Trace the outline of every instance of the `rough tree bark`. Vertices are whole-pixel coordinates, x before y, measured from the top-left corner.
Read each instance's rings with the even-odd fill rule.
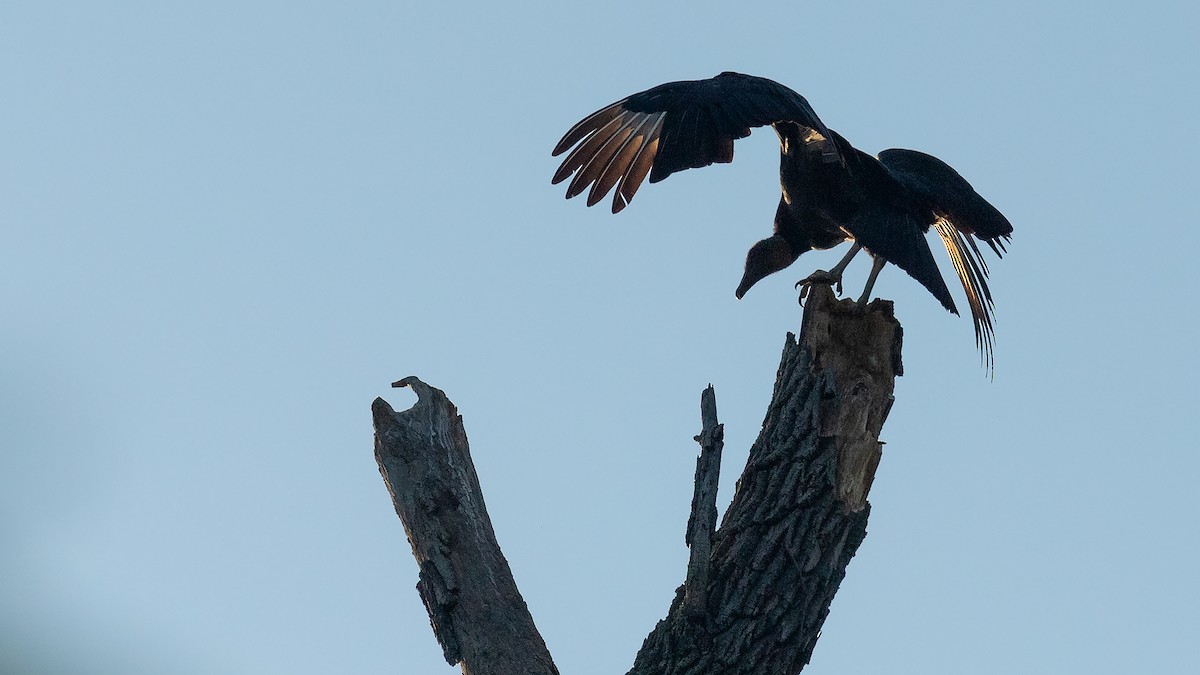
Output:
[[[789,333],[767,415],[721,525],[715,533],[715,483],[722,435],[710,386],[702,400],[703,431],[696,439],[703,447],[696,471],[697,486],[685,540],[693,549],[685,583],[678,590],[667,615],[647,637],[628,675],[794,675],[807,664],[845,569],[864,538],[869,506],[866,500],[882,452],[878,436],[891,406],[894,378],[901,373],[901,327],[893,317],[891,302],[875,301],[864,310],[835,298],[830,288],[816,285],[806,307],[799,342]],[[377,460],[421,568],[418,588],[449,663],[462,662],[464,674],[557,673],[494,538],[457,412],[442,392],[409,377],[393,386],[412,386],[421,400],[412,409],[398,413],[380,398],[373,403]]]
[[[878,436],[892,403],[894,377],[900,374],[901,329],[887,301],[875,301],[863,312],[850,300],[838,302],[828,287],[816,286],[805,312],[800,340],[788,335],[768,413],[712,546],[706,611],[698,615],[686,609],[686,586],[680,588],[668,614],[647,637],[628,675],[711,675],[720,674],[793,675],[808,663],[832,599],[865,535],[869,507],[866,498],[882,453]]]
[[[435,635],[449,664],[461,663],[464,675],[559,675],[515,582],[508,564],[497,543],[470,454],[461,417],[443,392],[411,376],[392,384],[412,387],[419,401],[410,409],[398,413],[380,397],[372,403],[377,461],[420,568],[417,590],[427,609]]]

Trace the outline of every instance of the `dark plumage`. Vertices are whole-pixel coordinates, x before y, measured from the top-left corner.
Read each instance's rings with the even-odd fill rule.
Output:
[[[626,207],[646,177],[654,184],[677,171],[733,161],[733,140],[748,136],[753,128],[771,124],[781,140],[781,197],[775,217],[774,235],[755,244],[748,253],[744,275],[735,295],[739,298],[759,280],[790,265],[802,253],[852,240],[856,246],[831,272],[815,274],[806,281],[840,281],[842,270],[861,246],[877,261],[860,303],[866,303],[876,275],[885,261],[895,264],[927,288],[949,312],[958,312],[924,235],[932,226],[943,242],[966,293],[974,323],[977,342],[987,366],[991,366],[994,340],[992,295],[987,285],[988,270],[975,240],[982,239],[1000,256],[1013,228],[1006,218],[982,197],[956,171],[937,158],[913,150],[889,149],[872,158],[826,127],[801,95],[768,79],[727,72],[710,79],[667,83],[628,97],[594,113],[571,128],[553,150],[556,156],[572,148],[553,177],[556,184],[574,175],[567,189],[568,199],[588,190],[587,205],[594,205],[615,188],[611,209],[615,214]]]

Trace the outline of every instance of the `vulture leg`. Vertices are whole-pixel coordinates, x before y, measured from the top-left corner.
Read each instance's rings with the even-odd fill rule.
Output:
[[[809,292],[810,286],[815,283],[827,284],[832,285],[836,284],[836,291],[839,295],[842,291],[842,276],[845,269],[851,261],[862,248],[861,244],[855,242],[842,260],[829,271],[817,270],[804,279],[796,283],[796,287],[801,289],[799,300],[802,304]]]
[[[882,256],[873,256],[873,266],[866,283],[865,289],[857,302],[858,307],[862,308],[866,306],[875,282],[880,272],[887,262]]]

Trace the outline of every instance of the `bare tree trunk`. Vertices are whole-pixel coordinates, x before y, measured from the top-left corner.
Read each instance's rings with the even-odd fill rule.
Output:
[[[808,663],[829,607],[849,562],[865,536],[869,506],[865,500],[882,454],[878,436],[892,403],[894,377],[900,373],[901,328],[892,316],[891,302],[876,301],[863,312],[850,301],[837,302],[828,287],[816,286],[806,308],[800,341],[788,335],[769,410],[712,547],[706,610],[701,615],[687,610],[685,586],[680,588],[666,618],[649,634],[628,675],[794,675]]]
[[[715,486],[722,436],[711,388],[705,391],[697,485],[686,540],[693,549],[685,584],[679,588],[667,616],[648,636],[628,675],[794,675],[809,661],[821,627],[848,564],[864,538],[869,506],[866,500],[881,455],[880,430],[891,406],[894,377],[901,374],[901,328],[892,315],[891,302],[877,301],[862,311],[849,300],[838,302],[829,287],[815,286],[805,311],[800,339],[788,335],[769,410],[720,529],[715,532]],[[468,450],[460,416],[443,393],[411,377],[394,384],[412,386],[421,399],[414,408],[397,414],[382,398],[373,402],[377,459],[422,571],[417,586],[449,663],[463,662],[463,673],[504,675],[557,673],[495,540]]]

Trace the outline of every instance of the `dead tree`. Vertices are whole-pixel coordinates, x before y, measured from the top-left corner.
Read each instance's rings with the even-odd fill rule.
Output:
[[[828,287],[816,286],[805,310],[800,337],[787,336],[770,407],[719,529],[714,530],[716,486],[722,436],[711,386],[702,396],[701,456],[697,462],[696,489],[685,540],[692,550],[686,577],[665,617],[647,637],[628,675],[794,675],[808,663],[835,592],[865,535],[869,506],[866,499],[882,453],[878,436],[891,406],[894,378],[901,373],[901,328],[888,301],[876,301],[864,310],[836,298]],[[447,660],[470,675],[557,674],[496,541],[470,457],[461,418],[444,393],[411,377],[394,384],[412,387],[420,399],[411,409],[397,413],[381,398],[373,402],[376,458],[420,567],[419,591]]]

